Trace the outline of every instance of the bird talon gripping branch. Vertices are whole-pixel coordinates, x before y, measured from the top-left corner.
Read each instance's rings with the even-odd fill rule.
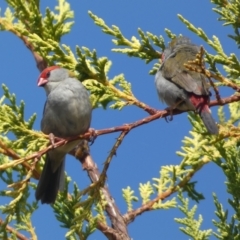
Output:
[[[49,136],[49,140],[52,146],[52,148],[55,148],[56,147],[55,142],[55,137],[53,133],[50,133]]]
[[[165,109],[168,113],[169,111],[169,116],[167,116],[166,115],[165,120],[167,123],[173,120],[173,108],[172,107],[168,107]]]
[[[91,128],[89,128],[88,131],[90,134],[89,139],[90,145],[92,145],[96,139],[97,137],[97,135],[95,129]]]

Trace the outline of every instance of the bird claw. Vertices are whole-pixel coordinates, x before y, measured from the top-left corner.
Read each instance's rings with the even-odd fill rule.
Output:
[[[49,140],[53,148],[57,147],[55,145],[55,137],[53,133],[50,133],[49,136]]]
[[[169,111],[169,119],[167,115],[165,118],[166,122],[172,121],[173,119],[173,110],[177,108],[177,106],[179,106],[183,101],[184,103],[184,99],[180,99],[174,106],[168,107],[165,109],[168,113]]]
[[[173,120],[173,116],[171,115],[172,116],[167,116],[166,115],[165,120],[167,123]]]
[[[88,132],[90,133],[89,139],[90,145],[93,145],[94,142],[97,137],[96,131],[92,128],[89,128]]]
[[[173,120],[173,108],[169,107],[165,109],[168,113],[169,111],[169,116],[167,116],[166,115],[165,120],[167,123]]]

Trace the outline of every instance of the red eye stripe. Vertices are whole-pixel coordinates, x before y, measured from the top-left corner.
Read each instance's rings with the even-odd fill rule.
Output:
[[[55,69],[60,68],[59,66],[51,66],[43,70],[39,77],[40,78],[45,78],[45,79],[49,77],[49,72],[50,72]]]

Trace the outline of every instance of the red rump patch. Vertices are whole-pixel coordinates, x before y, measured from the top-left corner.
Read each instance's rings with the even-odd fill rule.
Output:
[[[200,96],[193,94],[190,95],[190,100],[193,105],[195,106],[197,111],[200,112],[205,111],[210,112],[208,105],[209,101],[209,97],[207,96]]]
[[[59,66],[51,66],[49,67],[44,69],[41,73],[38,79],[38,83],[39,81],[39,79],[42,78],[46,79],[49,77],[47,76],[49,72],[55,69],[60,68]]]

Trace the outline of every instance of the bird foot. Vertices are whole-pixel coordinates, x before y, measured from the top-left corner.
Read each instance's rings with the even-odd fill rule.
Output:
[[[89,128],[88,131],[90,134],[89,140],[90,144],[91,145],[92,145],[97,137],[97,135],[95,129],[91,128]]]
[[[166,122],[172,121],[173,119],[173,110],[177,108],[183,101],[184,103],[184,100],[182,99],[177,102],[176,103],[174,106],[169,107],[168,106],[165,110],[169,112],[169,116],[166,116],[165,118]]]
[[[55,137],[53,133],[50,133],[49,135],[49,139],[51,144],[54,149],[55,147]]]
[[[56,149],[55,141],[56,139],[60,139],[56,137],[54,137],[56,136],[52,133],[49,134],[49,139],[50,143],[54,149],[55,147]]]
[[[167,116],[166,115],[165,120],[167,123],[173,120],[173,108],[172,107],[168,107],[165,109],[168,113],[169,111],[169,116]]]

